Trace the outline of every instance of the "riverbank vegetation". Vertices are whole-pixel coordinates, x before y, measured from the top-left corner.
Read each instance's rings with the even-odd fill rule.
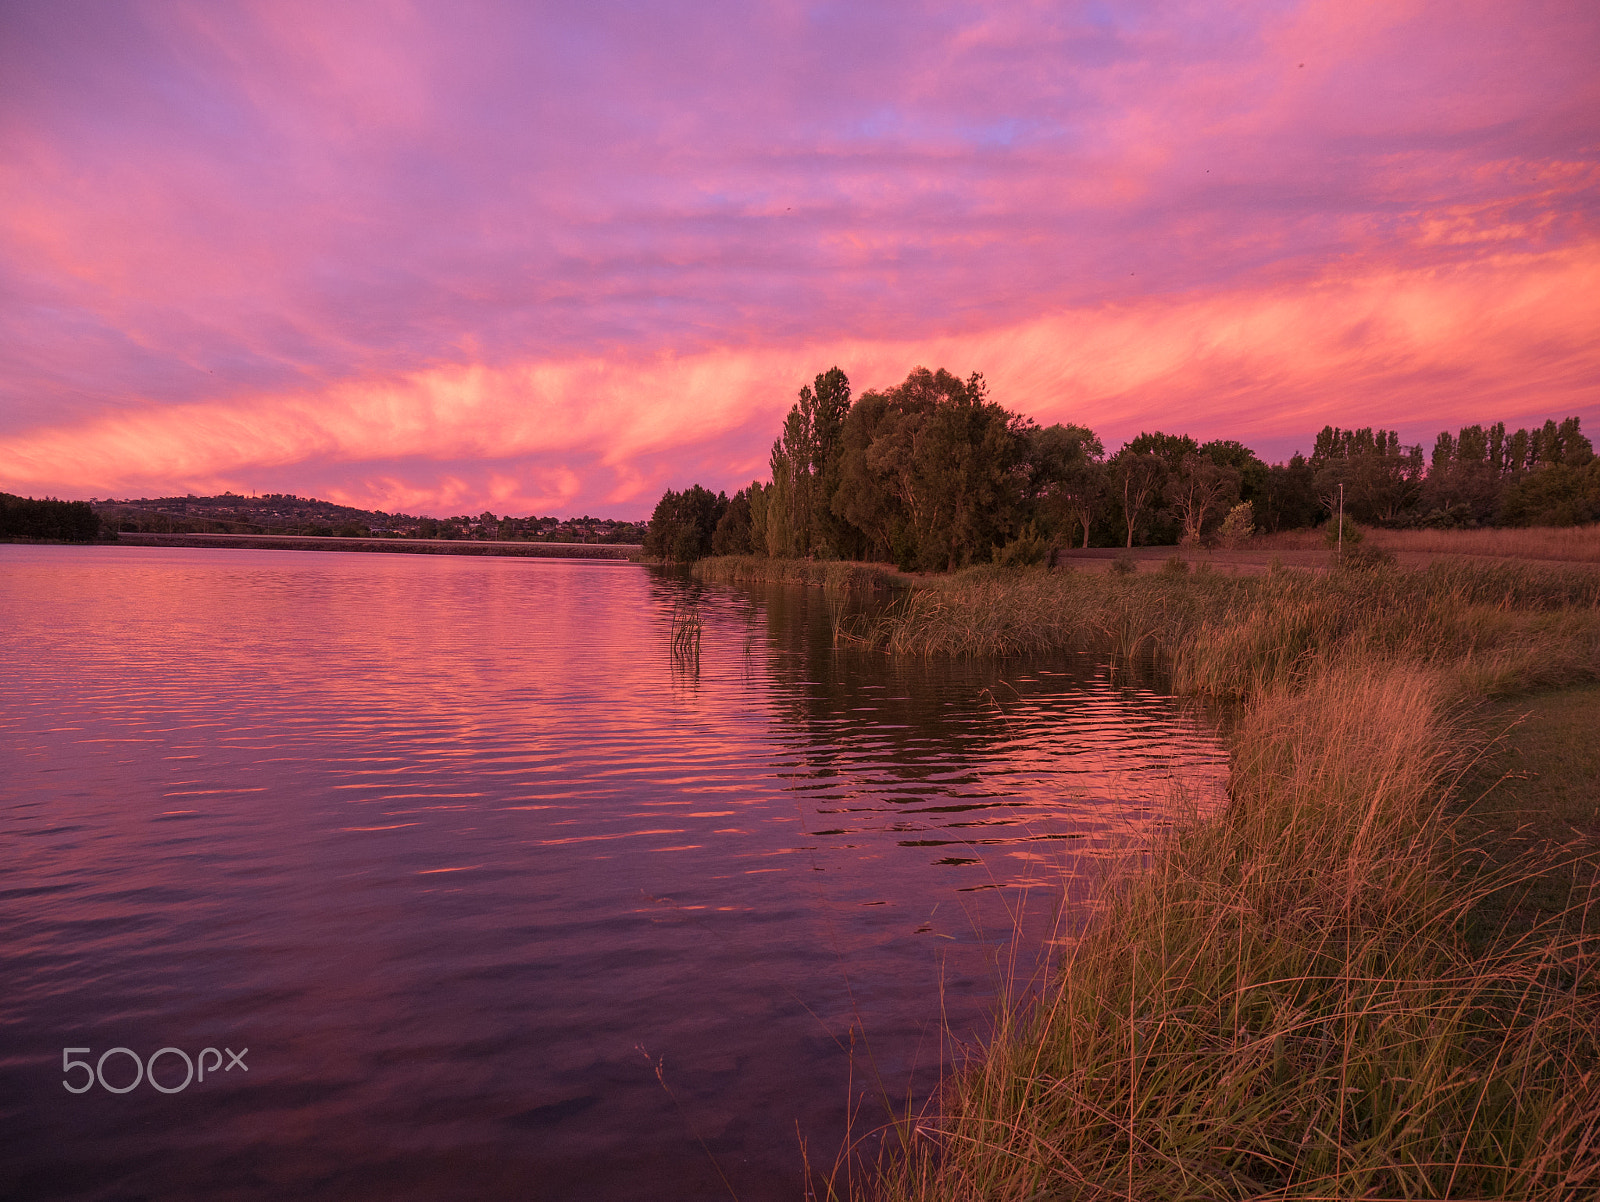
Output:
[[[1321,669],[1309,689],[1273,688],[1258,696],[1235,735],[1230,806],[1218,819],[1189,825],[1156,844],[1143,864],[1106,884],[1097,913],[1038,1005],[1004,1014],[989,1047],[949,1084],[940,1113],[905,1124],[902,1154],[873,1186],[873,1196],[901,1199],[1164,1198],[1584,1198],[1600,1187],[1600,1057],[1594,944],[1584,933],[1589,891],[1533,929],[1506,928],[1486,943],[1471,938],[1476,909],[1529,869],[1485,870],[1459,839],[1448,786],[1460,768],[1448,674],[1364,663]]]
[[[918,367],[898,386],[853,396],[848,378],[836,367],[802,388],[770,451],[770,480],[756,480],[730,497],[700,488],[665,493],[650,521],[654,557],[686,561],[713,554],[875,561],[917,571],[947,571],[988,562],[1039,563],[1056,546],[1240,545],[1255,529],[1269,533],[1308,528],[1336,515],[1367,525],[1406,530],[1579,525],[1600,520],[1600,464],[1576,417],[1509,432],[1503,422],[1440,432],[1427,458],[1421,445],[1402,446],[1397,431],[1323,427],[1309,453],[1269,466],[1240,441],[1144,431],[1110,454],[1095,431],[1077,424],[1040,425],[991,399],[984,377]]]
[[[1576,826],[1567,845],[1534,853],[1473,805],[1502,782],[1474,778],[1495,732],[1473,725],[1489,699],[1600,681],[1600,573],[1585,564],[1596,530],[1507,537],[1485,525],[1571,527],[1600,518],[1600,464],[1574,418],[1529,432],[1477,426],[1439,435],[1429,460],[1390,431],[1323,429],[1310,456],[1268,467],[1240,443],[1143,433],[1110,456],[1087,427],[1039,427],[990,400],[983,379],[917,369],[900,387],[854,400],[837,369],[803,390],[772,450],[773,477],[718,501],[717,523],[699,538],[702,579],[795,581],[843,591],[869,583],[888,594],[835,620],[837,642],[897,656],[1006,656],[1077,649],[1107,653],[1120,671],[1156,673],[1174,691],[1230,704],[1230,799],[1221,813],[1179,822],[1109,876],[1088,919],[1031,1003],[1000,1010],[994,1035],[947,1084],[931,1114],[890,1117],[891,1148],[872,1179],[822,1182],[822,1193],[908,1202],[1128,1198],[1586,1198],[1600,1193],[1600,826]],[[1228,574],[1178,554],[1160,571],[1049,571],[1037,566],[1064,545],[1243,544],[1257,531],[1339,548],[1312,573],[1265,564],[1262,575]],[[1412,572],[1398,568],[1389,540],[1456,554]],[[1436,544],[1434,531],[1465,529],[1479,542]],[[1538,544],[1569,564],[1519,562]],[[837,559],[897,565],[857,576]],[[1306,528],[1338,514],[1333,537]],[[1346,516],[1378,528],[1365,542]]]
[[[1371,540],[1376,547],[1391,551],[1409,551],[1442,554],[1576,562],[1600,564],[1600,525],[1516,529],[1438,530],[1374,530]]]
[[[78,501],[63,501],[51,498],[42,499],[26,498],[0,492],[0,541],[93,542],[100,534],[100,523],[89,503]]]
[[[893,1150],[870,1180],[834,1184],[850,1195],[882,1199],[1299,1198],[1581,1198],[1600,1192],[1600,912],[1594,909],[1600,828],[1582,825],[1554,855],[1508,854],[1505,824],[1474,819],[1499,779],[1484,779],[1484,699],[1600,680],[1600,572],[1458,559],[1412,573],[1391,567],[1248,577],[1179,571],[1116,575],[977,568],[943,578],[875,577],[896,594],[840,639],[896,655],[1005,654],[1072,648],[1107,650],[1126,670],[1156,670],[1179,692],[1232,700],[1230,802],[1221,814],[1179,824],[1106,880],[1093,915],[1032,1004],[1000,1012],[993,1037],[948,1083],[935,1111],[892,1121]],[[701,564],[707,578],[772,577],[847,588],[837,566],[750,559]],[[1596,812],[1580,798],[1570,809],[1576,823]]]

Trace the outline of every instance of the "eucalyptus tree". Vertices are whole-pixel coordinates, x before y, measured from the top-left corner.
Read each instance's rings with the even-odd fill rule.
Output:
[[[1254,502],[1265,493],[1269,468],[1253,450],[1237,440],[1218,440],[1209,441],[1200,445],[1198,453],[1209,458],[1220,467],[1233,469],[1239,473],[1240,500]]]
[[[1126,533],[1126,547],[1132,548],[1139,520],[1159,494],[1170,471],[1162,456],[1149,451],[1139,451],[1130,442],[1117,452],[1108,463],[1112,496],[1120,506],[1122,520]]]
[[[1026,449],[1031,423],[989,400],[982,375],[975,372],[963,380],[942,369],[935,372],[919,367],[894,389],[863,394],[852,407],[841,430],[837,485],[832,507],[835,514],[860,532],[865,553],[892,559],[905,568],[949,569],[984,557],[1020,526],[1028,482]]]
[[[1239,502],[1240,474],[1235,468],[1220,466],[1205,454],[1186,455],[1177,472],[1169,476],[1164,487],[1165,496],[1181,518],[1184,543],[1195,543],[1200,540],[1207,522]]]
[[[1061,522],[1082,528],[1083,546],[1087,547],[1090,529],[1105,500],[1104,446],[1093,431],[1084,426],[1056,424],[1031,431],[1028,437],[1028,499],[1044,514],[1051,529]]]

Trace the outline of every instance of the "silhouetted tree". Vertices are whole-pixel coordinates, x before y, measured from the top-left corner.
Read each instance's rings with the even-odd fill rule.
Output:
[[[713,533],[712,550],[715,555],[746,555],[752,552],[751,507],[748,490],[742,488],[729,500],[725,510]]]
[[[766,527],[768,553],[777,556],[805,556],[818,551],[833,553],[834,516],[830,508],[831,488],[836,487],[840,432],[851,402],[850,384],[844,372],[836,367],[815,377],[814,385],[803,386],[796,404],[791,409],[770,455],[774,491],[768,500]]]
[[[92,542],[99,536],[100,521],[89,502],[26,498],[6,493],[0,493],[0,539],[15,539],[76,542]]]
[[[1195,543],[1199,541],[1208,522],[1238,503],[1240,474],[1235,468],[1220,466],[1207,455],[1193,454],[1185,457],[1176,473],[1168,476],[1164,489],[1167,500],[1178,514],[1182,525],[1184,543]]]
[[[1167,465],[1161,456],[1150,452],[1140,452],[1129,442],[1108,461],[1112,497],[1119,506],[1126,537],[1125,547],[1132,548],[1141,517],[1160,494],[1168,473]]]
[[[985,559],[1020,526],[1028,482],[1026,452],[1032,424],[988,400],[982,375],[975,373],[963,380],[944,370],[915,369],[895,390],[864,393],[852,406],[840,432],[837,482],[832,511],[857,532],[862,554],[888,558],[906,568],[939,569]]]
[[[647,556],[678,562],[689,562],[711,554],[714,533],[728,505],[725,493],[713,494],[697,484],[681,493],[668,490],[658,503],[652,515],[644,538],[643,549]]]
[[[1250,448],[1235,440],[1212,440],[1199,446],[1199,454],[1207,457],[1219,467],[1231,469],[1239,473],[1239,495],[1241,501],[1255,502],[1265,494],[1268,467]]]
[[[1027,481],[1026,498],[1048,533],[1055,537],[1060,527],[1067,527],[1066,536],[1069,543],[1076,527],[1081,526],[1086,547],[1090,527],[1100,508],[1104,492],[1101,440],[1084,426],[1056,424],[1033,430],[1028,434],[1026,447]]]

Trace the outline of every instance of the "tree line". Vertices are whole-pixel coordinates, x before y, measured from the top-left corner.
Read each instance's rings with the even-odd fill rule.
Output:
[[[78,542],[93,542],[100,536],[100,522],[90,503],[82,501],[63,501],[52,498],[36,499],[0,492],[0,540],[28,540]]]
[[[644,535],[644,523],[581,516],[576,518],[496,516],[493,512],[437,518],[364,510],[291,494],[272,493],[246,497],[229,492],[220,495],[91,502],[108,532],[282,534],[286,535],[638,544]]]
[[[1310,453],[1270,466],[1238,440],[1199,442],[1185,434],[1141,433],[1110,455],[1092,429],[1074,424],[1039,425],[991,400],[983,377],[917,367],[899,386],[854,397],[846,374],[835,366],[802,388],[770,450],[771,475],[728,496],[699,486],[664,493],[643,536],[646,556],[683,562],[715,553],[889,561],[906,570],[952,570],[978,561],[1036,562],[1053,546],[1126,546],[1234,542],[1252,532],[1311,528],[1342,506],[1348,519],[1379,526],[1452,528],[1488,525],[1570,525],[1600,520],[1600,464],[1576,417],[1512,432],[1502,423],[1441,432],[1428,458],[1420,446],[1402,446],[1396,431],[1323,427]]]

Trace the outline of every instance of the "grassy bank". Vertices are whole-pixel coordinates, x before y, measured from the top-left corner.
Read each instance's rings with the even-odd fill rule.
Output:
[[[1600,1194],[1600,976],[1587,889],[1548,892],[1551,864],[1507,853],[1506,819],[1484,818],[1483,747],[1495,723],[1482,698],[1600,679],[1600,573],[1457,561],[1418,572],[1278,573],[1255,579],[1172,572],[1126,577],[984,571],[919,583],[851,634],[863,646],[901,655],[1003,654],[1071,647],[1101,648],[1164,672],[1177,690],[1235,700],[1229,807],[1217,818],[1181,825],[1104,887],[1095,920],[1062,960],[1040,1003],[1002,1016],[992,1042],[945,1090],[938,1113],[901,1123],[895,1153],[860,1195],[892,1199],[1593,1197]],[[1592,744],[1579,718],[1567,739]]]
[[[1505,922],[1521,927],[1560,915],[1572,905],[1574,892],[1596,888],[1600,875],[1600,724],[1600,684],[1591,683],[1534,695],[1504,698],[1476,709],[1469,718],[1472,739],[1487,748],[1458,783],[1455,791],[1464,801],[1463,825],[1468,836],[1507,868],[1531,858],[1551,865],[1529,887],[1491,898],[1480,910],[1480,920],[1491,929]],[[1600,933],[1600,909],[1589,915],[1591,932]]]
[[[1321,669],[1373,659],[1388,663],[1450,664],[1459,691],[1489,695],[1596,678],[1600,673],[1600,571],[1453,560],[1423,570],[1335,573],[1322,578],[1289,571],[1251,578],[1211,573],[1155,573],[1121,576],[978,569],[949,578],[923,581],[845,633],[859,645],[899,655],[1011,655],[1069,649],[1103,650],[1163,670],[1175,691],[1235,699],[1257,696],[1269,687],[1302,682]]]
[[[816,586],[832,591],[868,590],[873,591],[908,589],[923,583],[919,578],[903,574],[887,566],[843,561],[819,561],[800,559],[773,559],[762,556],[725,556],[696,561],[691,570],[696,578],[709,582],[732,583],[774,583]]]
[[[1502,557],[1514,559],[1600,563],[1600,524],[1571,527],[1494,528],[1451,530],[1400,530],[1368,528],[1364,536],[1371,545],[1392,552],[1417,552],[1449,555]],[[1259,536],[1250,545],[1262,550],[1322,550],[1326,544],[1322,530],[1286,532]]]
[[[1460,825],[1445,812],[1458,765],[1447,673],[1372,664],[1320,672],[1307,688],[1272,687],[1255,699],[1236,733],[1230,807],[1219,819],[1186,827],[1158,845],[1145,865],[1109,885],[1089,933],[1069,951],[1043,1004],[1007,1017],[983,1057],[949,1085],[941,1114],[916,1123],[873,1195],[902,1199],[1169,1198],[1581,1198],[1600,1191],[1600,1014],[1594,946],[1580,938],[1581,921],[1551,921],[1483,944],[1467,938],[1479,903],[1508,884],[1459,842]]]

